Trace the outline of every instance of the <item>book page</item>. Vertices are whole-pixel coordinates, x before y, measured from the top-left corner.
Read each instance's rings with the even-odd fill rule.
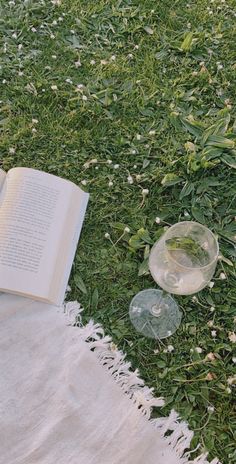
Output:
[[[0,190],[2,189],[6,176],[6,172],[4,170],[0,169]]]
[[[56,264],[57,273],[55,275],[52,288],[52,301],[58,305],[62,304],[64,297],[73,261],[81,231],[86,210],[89,197],[89,194],[84,192],[78,187],[74,185],[72,195],[72,201],[68,210],[64,226],[65,227],[62,239],[61,248],[67,252],[58,254]]]
[[[0,201],[0,289],[28,294],[41,298],[48,298],[55,270],[55,264],[60,248],[64,226],[64,222],[71,203],[71,197],[74,185],[70,182],[46,173],[26,168],[14,168],[8,172],[1,194]]]

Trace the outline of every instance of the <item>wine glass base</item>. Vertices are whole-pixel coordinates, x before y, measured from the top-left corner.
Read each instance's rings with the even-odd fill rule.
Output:
[[[142,291],[141,291],[135,295],[130,304],[129,312],[130,320],[137,331],[146,337],[158,340],[166,338],[172,335],[178,328],[181,322],[182,315],[176,302],[170,295],[165,293],[161,290],[153,289],[147,289]]]

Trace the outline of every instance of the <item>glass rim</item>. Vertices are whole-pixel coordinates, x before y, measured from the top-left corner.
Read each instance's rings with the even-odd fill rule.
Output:
[[[163,236],[164,242],[164,246],[169,258],[178,266],[183,268],[186,269],[192,270],[193,269],[205,269],[212,266],[218,259],[219,253],[219,244],[213,232],[207,227],[197,222],[193,221],[181,221],[169,227],[167,231],[165,232]],[[176,227],[176,226],[181,225],[188,225],[186,224],[191,224],[199,226],[206,231],[207,231],[207,233],[211,235],[214,241],[216,246],[216,250],[215,257],[207,264],[203,266],[198,266],[194,267],[182,265],[182,264],[172,257],[166,245],[166,238],[168,238],[168,233]]]

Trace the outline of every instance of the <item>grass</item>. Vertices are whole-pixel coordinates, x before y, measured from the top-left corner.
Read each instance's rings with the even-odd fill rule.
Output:
[[[138,366],[147,384],[155,389],[156,394],[166,398],[166,404],[161,413],[166,414],[174,407],[195,431],[192,449],[200,442],[202,450],[208,449],[211,457],[217,456],[225,464],[233,464],[235,460],[236,417],[235,412],[235,339],[234,335],[236,294],[235,255],[236,214],[235,203],[235,102],[236,78],[235,27],[236,1],[158,1],[112,1],[98,0],[94,2],[66,0],[55,6],[51,1],[24,1],[6,2],[1,3],[0,25],[1,37],[1,167],[6,170],[16,166],[27,166],[43,170],[70,179],[90,192],[90,203],[70,281],[72,298],[77,298],[84,306],[85,321],[91,317],[101,322],[116,344],[127,353],[134,366]],[[155,286],[144,261],[150,246],[163,232],[166,226],[189,218],[209,226],[218,236],[223,259],[219,261],[211,289],[207,287],[195,296],[176,297],[184,314],[180,330],[162,345],[136,334],[129,321],[128,308],[130,300],[139,290]],[[107,232],[112,240],[104,238]],[[131,232],[123,232],[126,226]]]

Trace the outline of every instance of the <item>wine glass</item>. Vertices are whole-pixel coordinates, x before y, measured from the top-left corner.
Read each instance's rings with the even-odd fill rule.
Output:
[[[154,289],[150,289],[139,292],[131,301],[129,313],[131,321],[137,330],[149,338],[161,339],[172,335],[180,325],[182,315],[176,302],[169,294],[188,295],[196,293],[203,289],[210,281],[215,271],[219,252],[219,248],[217,240],[213,233],[206,227],[198,223],[191,221],[184,221],[171,226],[154,245],[151,251],[149,259],[149,268],[152,276],[155,281],[164,291]]]

